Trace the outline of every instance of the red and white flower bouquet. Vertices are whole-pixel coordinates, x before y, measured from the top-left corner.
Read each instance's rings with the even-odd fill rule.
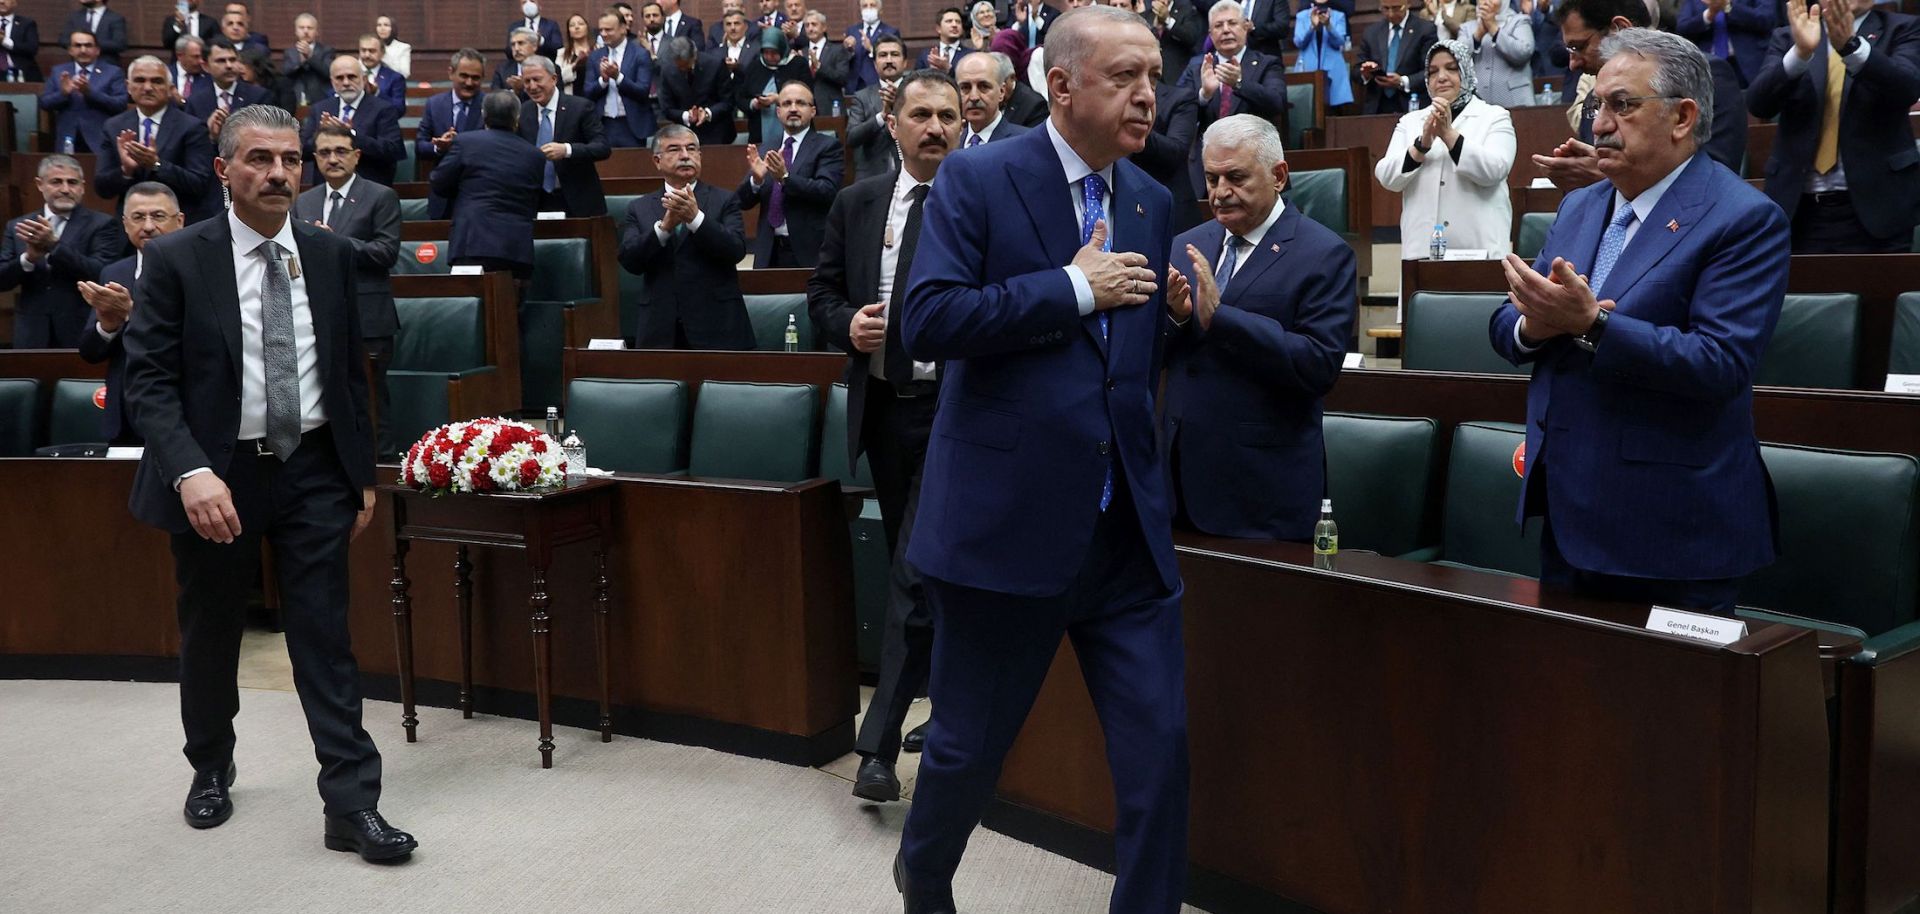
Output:
[[[408,451],[401,470],[404,483],[424,492],[436,494],[462,494],[524,491],[560,486],[566,481],[568,466],[560,444],[531,424],[499,418],[483,418],[451,423],[425,433]]]

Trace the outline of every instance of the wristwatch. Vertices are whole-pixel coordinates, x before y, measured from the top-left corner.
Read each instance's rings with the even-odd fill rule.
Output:
[[[1855,34],[1839,49],[1838,53],[1842,58],[1850,56],[1857,51],[1862,41],[1862,36]]]
[[[1607,309],[1599,309],[1593,322],[1586,332],[1574,338],[1575,344],[1589,353],[1594,352],[1605,332],[1610,313]]]
[[[1416,150],[1423,156],[1427,154],[1429,150],[1429,145],[1419,138],[1416,138],[1411,145]]]

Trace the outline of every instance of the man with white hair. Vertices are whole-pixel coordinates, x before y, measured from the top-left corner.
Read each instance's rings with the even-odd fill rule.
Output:
[[[1326,488],[1321,400],[1336,382],[1356,317],[1356,262],[1351,247],[1333,232],[1287,206],[1280,196],[1289,176],[1281,137],[1271,122],[1242,113],[1214,122],[1202,140],[1207,195],[1215,218],[1175,238],[1171,261],[1182,274],[1169,291],[1167,309],[1178,328],[1168,339],[1165,443],[1172,474],[1176,524],[1211,534],[1239,538],[1308,541]]]
[[[335,95],[311,106],[301,132],[304,152],[311,161],[314,149],[314,138],[319,126],[332,124],[348,128],[353,136],[353,146],[362,153],[357,175],[386,186],[392,186],[398,162],[406,155],[399,125],[400,109],[367,92],[363,67],[354,56],[342,54],[336,57],[329,69]],[[318,175],[310,167],[307,184],[315,183]]]
[[[1015,70],[1010,58],[1000,51],[965,55],[955,67],[953,74],[962,97],[962,112],[966,125],[959,148],[968,149],[987,143],[1011,138],[1028,132],[1028,128],[1007,121],[1002,110],[1006,87],[1012,80]]]
[[[103,148],[98,157],[94,188],[101,197],[118,201],[131,185],[150,180],[164,184],[175,192],[190,224],[220,213],[221,197],[215,188],[212,167],[214,148],[203,121],[173,103],[173,88],[166,63],[151,55],[136,58],[128,67],[126,80],[132,107],[106,121],[102,132]]]

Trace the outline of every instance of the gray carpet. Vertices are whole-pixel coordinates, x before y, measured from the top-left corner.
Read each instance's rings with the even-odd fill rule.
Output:
[[[181,755],[176,687],[160,684],[0,681],[0,730],[7,742],[0,766],[0,911],[39,914],[131,912],[410,912],[571,911],[874,914],[901,910],[887,873],[907,806],[863,804],[848,795],[847,781],[819,771],[624,737],[604,746],[588,731],[561,729],[553,770],[539,769],[534,724],[504,718],[459,719],[457,712],[421,709],[421,742],[409,745],[400,737],[398,705],[369,702],[366,719],[386,758],[383,811],[423,842],[411,862],[379,867],[322,848],[315,761],[294,694],[267,690],[243,690],[233,820],[203,833],[185,827],[179,811],[190,774]],[[983,829],[975,834],[955,889],[965,912],[1104,912],[1112,877]]]

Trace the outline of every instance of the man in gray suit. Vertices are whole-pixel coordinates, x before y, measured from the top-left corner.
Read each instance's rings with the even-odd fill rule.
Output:
[[[1463,26],[1461,37],[1473,47],[1477,94],[1483,101],[1508,108],[1527,106],[1534,103],[1531,63],[1534,45],[1530,20],[1510,9],[1504,0],[1478,0],[1476,21]]]
[[[350,240],[353,244],[360,324],[367,354],[373,367],[373,388],[378,410],[376,421],[376,455],[381,460],[392,459],[400,445],[391,439],[390,400],[386,379],[399,322],[389,276],[399,251],[402,221],[397,193],[385,185],[357,179],[360,151],[354,147],[352,130],[343,126],[330,125],[319,127],[314,138],[314,157],[322,182],[302,193],[296,201],[293,218],[327,229]]]
[[[896,170],[899,165],[899,153],[885,122],[906,64],[905,43],[895,35],[884,35],[873,43],[873,55],[878,81],[861,89],[852,96],[847,111],[847,138],[854,160],[856,180]]]

